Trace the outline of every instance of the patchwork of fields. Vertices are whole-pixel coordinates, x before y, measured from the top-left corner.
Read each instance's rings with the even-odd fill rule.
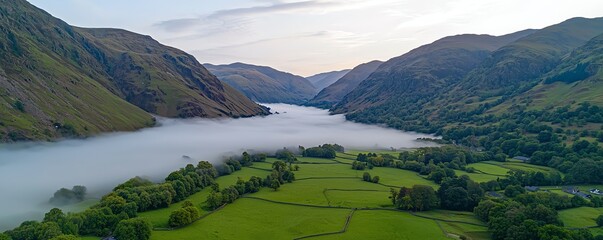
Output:
[[[181,207],[182,201],[167,208],[140,213],[139,216],[151,222],[154,228],[152,239],[309,239],[457,239],[463,236],[467,239],[491,239],[487,226],[470,212],[435,210],[415,213],[394,209],[389,198],[391,188],[408,187],[419,184],[438,188],[437,184],[414,172],[400,169],[380,167],[365,170],[373,176],[379,176],[380,180],[378,184],[362,181],[362,175],[365,171],[353,170],[350,166],[358,152],[338,153],[336,159],[298,158],[299,171],[295,171],[296,181],[282,186],[276,191],[263,187],[259,192],[246,195],[235,202],[213,212],[204,211],[206,198],[211,190],[207,188],[186,198],[198,207],[204,217],[188,226],[177,229],[169,229],[168,219],[171,212]],[[467,165],[475,170],[471,173],[456,169],[456,175],[468,175],[479,183],[502,178],[510,169],[520,169],[530,171],[557,171],[550,168],[518,162],[499,162],[487,161]],[[603,213],[603,208],[583,207],[560,211],[560,216],[568,228],[582,228],[595,226],[595,217]],[[259,162],[226,176],[219,177],[217,181],[221,188],[235,184],[239,178],[246,180],[253,176],[263,177],[271,173],[271,164],[277,159],[268,158],[266,162]],[[542,187],[547,190],[564,194],[559,187]],[[591,228],[592,234],[601,234],[601,228]],[[603,186],[578,186],[585,189]],[[383,152],[393,155],[398,154],[390,152]]]

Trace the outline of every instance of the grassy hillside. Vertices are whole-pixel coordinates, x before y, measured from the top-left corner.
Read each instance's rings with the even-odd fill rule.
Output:
[[[353,90],[364,80],[380,66],[384,62],[378,61],[373,61],[358,65],[334,83],[327,87],[323,89],[308,103],[308,105],[320,107],[329,108],[340,101],[349,93]]]
[[[366,117],[390,118],[391,113],[400,116],[409,115],[422,110],[422,104],[434,99],[440,93],[445,92],[464,78],[466,74],[476,68],[488,57],[491,52],[533,32],[528,30],[516,33],[498,37],[486,35],[461,35],[444,38],[411,51],[399,57],[394,58],[380,65],[378,69],[373,73],[332,109],[336,113],[350,113],[349,117],[354,120],[366,121],[355,117],[359,115]],[[359,112],[367,109],[366,113]]]
[[[75,40],[77,36],[72,27],[23,1],[0,1],[0,31],[7,37],[0,40],[0,141],[14,141],[32,139],[50,139],[63,136],[88,135],[107,131],[132,130],[153,124],[153,119],[148,113],[121,99],[102,86],[97,80],[106,77],[95,72],[85,63],[94,61]]]
[[[273,103],[285,103],[300,104],[312,98],[317,92],[316,88],[305,78],[271,68],[240,63],[236,63],[228,65],[217,65],[205,64],[206,67],[222,81],[232,86],[240,91],[253,100],[258,102]]]
[[[150,37],[115,29],[89,29],[75,28],[39,9],[23,0],[11,1],[2,0],[0,7],[0,32],[7,37],[0,39],[0,122],[0,141],[12,141],[34,139],[49,139],[72,136],[85,136],[106,131],[131,130],[153,125],[153,119],[147,112],[169,117],[192,117],[249,116],[268,112],[231,88],[222,84],[191,56],[179,50],[162,45]]]

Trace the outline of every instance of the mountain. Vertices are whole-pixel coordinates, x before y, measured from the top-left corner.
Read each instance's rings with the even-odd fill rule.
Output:
[[[312,106],[327,108],[331,108],[335,104],[341,101],[345,95],[349,93],[353,90],[364,80],[380,66],[384,62],[378,61],[373,61],[361,64],[357,66],[351,70],[346,74],[334,83],[320,91],[308,104]]]
[[[0,0],[0,31],[4,37],[0,39],[0,141],[45,140],[69,136],[87,136],[101,132],[134,130],[155,124],[151,113],[168,117],[228,117],[249,116],[257,114],[267,114],[267,110],[248,99],[228,86],[224,85],[204,68],[191,56],[179,50],[162,45],[150,37],[115,29],[88,29],[73,27],[23,0]]]
[[[557,107],[561,104],[573,105],[585,101],[603,106],[600,93],[602,88],[599,80],[600,52],[600,36],[603,32],[603,18],[575,18],[538,30],[527,30],[499,37],[476,35],[464,35],[448,37],[418,48],[408,53],[384,63],[372,74],[332,109],[336,113],[347,113],[346,117],[351,120],[368,123],[379,123],[401,129],[434,133],[454,124],[481,124],[476,119],[521,112],[525,110]]]
[[[595,37],[582,46],[577,48],[564,58],[560,64],[542,77],[538,85],[526,92],[522,93],[514,98],[507,101],[496,107],[491,111],[502,111],[506,109],[510,109],[522,107],[534,109],[545,109],[560,106],[572,105],[574,103],[588,102],[598,106],[603,106],[603,34]]]
[[[323,73],[320,73],[312,76],[306,77],[307,80],[311,82],[313,86],[315,86],[318,91],[322,90],[327,87],[334,83],[349,72],[350,68],[345,70],[335,71]]]
[[[555,66],[559,64],[563,57],[574,49],[584,44],[594,37],[603,32],[603,18],[592,19],[580,18],[572,18],[561,23],[547,27],[497,50],[473,72],[461,86],[466,89],[493,90],[495,91],[504,88],[512,89],[527,81],[536,79],[540,76],[552,70]]]
[[[221,80],[237,89],[256,102],[271,103],[278,103],[301,104],[312,98],[317,92],[316,88],[305,78],[268,67],[239,63],[235,63],[227,65],[219,65],[205,64],[206,68]]]
[[[416,111],[420,109],[420,104],[427,102],[439,93],[459,82],[465,75],[478,66],[495,50],[507,44],[532,33],[534,31],[529,30],[503,36],[478,35],[468,34],[446,37],[413,50],[401,56],[389,60],[382,64],[365,80],[333,108],[334,113],[347,113],[359,111],[384,104],[393,107],[403,106],[409,108],[400,112]]]

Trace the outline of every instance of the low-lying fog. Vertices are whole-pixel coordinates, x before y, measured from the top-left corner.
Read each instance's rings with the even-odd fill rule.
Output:
[[[414,140],[428,135],[403,132],[385,128],[354,123],[345,120],[343,115],[330,115],[325,110],[281,104],[271,104],[272,111],[281,113],[265,117],[258,117],[243,119],[210,120],[204,119],[183,120],[167,119],[160,120],[161,126],[131,133],[120,133],[104,135],[83,140],[69,140],[52,143],[0,145],[0,229],[12,228],[24,220],[41,218],[44,212],[53,207],[46,204],[55,191],[62,187],[70,188],[75,185],[83,185],[88,188],[89,196],[98,197],[116,185],[134,176],[146,176],[159,181],[170,172],[191,163],[203,160],[218,162],[226,155],[239,154],[245,150],[274,151],[283,147],[302,145],[308,147],[326,143],[338,143],[348,148],[361,149],[418,147],[426,144]],[[182,158],[189,155],[191,159]]]

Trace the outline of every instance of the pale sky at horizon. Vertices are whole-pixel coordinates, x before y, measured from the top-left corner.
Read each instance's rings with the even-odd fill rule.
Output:
[[[28,0],[29,2],[72,25],[84,27],[105,27],[120,28],[151,36],[166,45],[176,47],[193,55],[202,63],[222,64],[236,62],[264,65],[303,76],[307,76],[322,72],[352,68],[356,65],[374,60],[386,60],[403,54],[417,47],[446,36],[467,33],[501,35],[529,28],[542,28],[573,17],[603,17],[603,0],[566,1],[560,0],[508,0],[504,1],[484,0],[423,0],[419,2],[404,0],[207,0],[200,1],[184,0],[61,0]]]

